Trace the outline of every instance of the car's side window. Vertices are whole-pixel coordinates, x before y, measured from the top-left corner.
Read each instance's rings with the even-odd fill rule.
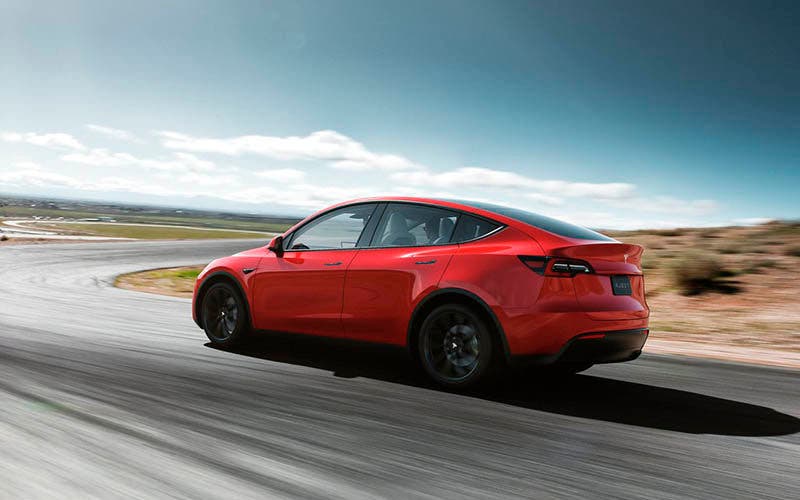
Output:
[[[486,235],[499,228],[500,224],[481,218],[464,214],[462,215],[456,228],[452,240],[454,242],[463,242],[476,239]]]
[[[457,212],[434,207],[404,203],[390,203],[387,207],[375,232],[370,246],[374,247],[413,246],[424,246],[446,244],[450,241],[459,216]]]
[[[355,248],[360,236],[378,205],[371,203],[344,207],[327,213],[299,228],[291,237],[287,246],[287,250],[315,250],[332,249]]]

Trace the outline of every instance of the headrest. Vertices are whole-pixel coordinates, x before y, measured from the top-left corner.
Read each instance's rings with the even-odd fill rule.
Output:
[[[390,216],[388,222],[388,231],[390,234],[395,233],[401,233],[408,232],[408,226],[405,218],[401,214],[397,212],[393,212]]]

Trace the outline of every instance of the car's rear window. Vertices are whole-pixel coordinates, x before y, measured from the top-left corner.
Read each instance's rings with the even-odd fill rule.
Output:
[[[492,222],[485,219],[464,214],[460,217],[451,242],[464,242],[480,238],[498,229],[501,225],[495,222]]]
[[[454,202],[491,212],[508,217],[558,235],[570,238],[601,241],[615,241],[615,240],[597,232],[584,227],[572,224],[538,214],[519,209],[486,203],[460,200],[451,200]]]

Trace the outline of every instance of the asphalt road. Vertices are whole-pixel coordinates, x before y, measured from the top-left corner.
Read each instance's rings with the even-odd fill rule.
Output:
[[[491,392],[457,396],[432,389],[410,369],[403,356],[392,350],[298,337],[263,338],[244,351],[228,352],[208,347],[204,335],[191,321],[189,301],[112,288],[113,275],[139,269],[197,263],[258,244],[240,241],[193,241],[183,242],[57,244],[0,247],[0,497],[193,497],[440,498],[444,497],[605,498],[799,498],[800,487],[800,372],[687,358],[647,355],[631,363],[601,366],[561,383],[526,377]]]

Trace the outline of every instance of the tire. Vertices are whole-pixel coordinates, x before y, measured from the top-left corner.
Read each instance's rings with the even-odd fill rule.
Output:
[[[418,332],[418,358],[424,371],[437,384],[448,389],[467,389],[487,382],[494,371],[494,354],[496,350],[493,339],[493,333],[484,320],[467,307],[460,304],[446,304],[436,308],[427,315]]]
[[[203,328],[208,338],[213,344],[226,347],[240,344],[250,332],[250,328],[246,305],[243,298],[237,289],[231,283],[221,282],[212,285],[207,291],[203,297],[201,308]]]

